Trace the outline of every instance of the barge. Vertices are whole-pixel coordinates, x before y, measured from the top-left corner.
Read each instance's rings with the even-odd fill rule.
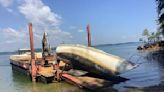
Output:
[[[12,69],[23,73],[27,75],[29,75],[33,82],[41,81],[45,83],[50,83],[64,81],[75,85],[81,88],[86,88],[92,90],[94,90],[109,86],[111,86],[115,81],[113,80],[119,80],[124,81],[127,79],[118,76],[116,75],[127,70],[134,68],[134,66],[130,63],[126,62],[125,60],[115,56],[109,55],[108,54],[96,49],[91,48],[91,39],[90,34],[89,25],[87,26],[88,38],[88,47],[81,46],[77,45],[74,45],[58,46],[56,50],[56,54],[51,52],[50,46],[47,39],[47,35],[48,34],[44,33],[42,43],[42,52],[35,52],[34,50],[33,35],[32,29],[32,25],[30,22],[29,27],[30,45],[30,49],[24,49],[18,50],[19,54],[10,56],[10,64],[12,65]],[[96,75],[103,75],[103,77],[99,77],[95,76]],[[105,76],[107,77],[105,79],[104,76]]]
[[[20,54],[10,56],[10,64],[12,65],[12,69],[20,72],[29,76],[31,76],[31,54],[28,52],[31,50],[19,50],[18,54],[19,53]],[[43,63],[42,54],[41,52],[37,52],[36,54],[35,52],[35,62],[37,66],[38,73],[36,75],[36,79],[40,78],[39,77],[44,75],[45,77],[45,70],[47,74],[46,76],[48,80],[49,79],[54,76],[53,74],[54,72],[53,67],[53,63],[55,59],[54,56],[51,56],[48,58],[49,62],[48,66],[45,67]],[[53,81],[52,79],[51,81]]]
[[[36,81],[46,83],[55,83],[60,81],[64,81],[68,83],[72,84],[80,88],[83,88],[91,90],[96,90],[100,88],[108,87],[113,85],[113,83],[104,79],[96,78],[85,75],[87,72],[80,71],[78,70],[70,69],[70,67],[65,67],[66,62],[65,64],[62,60],[59,64],[58,67],[54,65],[54,62],[55,58],[51,58],[49,64],[49,66],[40,66],[42,61],[42,53],[41,52],[35,53],[36,63],[38,67],[37,66],[37,70]],[[12,66],[13,71],[17,71],[24,74],[28,76],[32,79],[31,76],[31,68],[30,61],[31,59],[29,51],[31,50],[18,50],[20,51],[18,55],[14,55],[10,56],[10,63]],[[61,70],[64,69],[63,71]]]

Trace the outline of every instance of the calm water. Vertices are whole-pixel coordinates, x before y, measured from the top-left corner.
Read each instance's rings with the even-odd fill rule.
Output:
[[[145,53],[141,53],[136,50],[136,47],[140,44],[138,43],[133,43],[129,44],[124,44],[108,46],[104,46],[96,47],[103,50],[109,53],[114,54],[129,60],[134,63],[139,64],[140,64],[139,67],[136,68],[123,74],[120,75],[123,76],[130,79],[131,80],[118,84],[114,85],[113,88],[118,90],[119,91],[125,91],[132,87],[140,87],[138,88],[152,86],[160,84],[164,79],[164,63],[161,62],[153,59],[150,57],[145,57],[146,55]],[[37,83],[33,84],[27,77],[16,72],[13,73],[13,72],[9,63],[9,56],[11,55],[0,55],[0,92],[87,92],[84,90],[82,90],[74,86],[63,82],[61,83],[53,83],[49,84]],[[129,57],[134,56],[131,58]]]

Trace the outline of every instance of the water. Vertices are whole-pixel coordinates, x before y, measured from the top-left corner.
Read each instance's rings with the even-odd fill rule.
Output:
[[[132,70],[122,74],[120,75],[122,76],[131,79],[127,81],[119,84],[114,85],[114,88],[118,90],[119,91],[125,91],[125,92],[130,89],[127,88],[135,88],[133,87],[141,88],[153,86],[158,85],[162,83],[164,79],[164,62],[163,64],[162,60],[153,59],[152,56],[146,55],[149,53],[144,52],[140,52],[136,50],[136,49],[139,44],[140,43],[133,43],[129,44],[125,44],[109,46],[98,47],[98,48],[103,50],[109,53],[111,53],[119,56],[131,61],[132,62],[139,65],[138,67]],[[132,58],[129,57],[133,56],[132,57]]]
[[[131,88],[136,87],[140,88],[152,86],[157,85],[163,82],[164,80],[164,63],[155,59],[153,59],[150,57],[146,57],[146,53],[142,53],[137,51],[136,49],[139,44],[140,43],[128,43],[130,44],[126,44],[112,45],[102,46],[96,47],[96,48],[104,50],[104,51],[112,54],[117,55],[128,60],[129,60],[134,63],[139,64],[139,67],[136,68],[130,71],[129,71],[122,74],[120,75],[130,79],[129,81],[123,82],[119,84],[115,84],[113,87],[113,89],[115,89],[119,91],[126,91],[130,89]],[[25,76],[17,72],[13,72],[9,63],[9,54],[5,55],[0,55],[0,91],[3,92],[86,92],[86,90],[84,90],[77,88],[77,87],[64,82],[58,83],[45,84],[41,83],[33,83]],[[131,58],[129,57],[134,56]]]
[[[71,85],[67,83],[62,82],[60,83],[53,83],[49,84],[37,83],[32,83],[28,77],[20,73],[12,71],[12,69],[9,62],[9,56],[11,55],[0,55],[0,92],[87,92],[84,90],[79,90],[79,88],[75,86]]]

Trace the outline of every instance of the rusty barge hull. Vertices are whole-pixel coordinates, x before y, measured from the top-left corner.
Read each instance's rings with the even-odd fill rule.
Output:
[[[52,83],[54,80],[54,75],[53,74],[54,70],[50,73],[51,72],[46,73],[48,72],[44,72],[47,70],[45,68],[44,71],[38,72],[36,76],[36,81],[39,81],[45,83]],[[31,78],[31,74],[30,69],[27,69],[21,66],[11,63],[10,63],[12,67],[12,70],[15,71],[16,71],[25,75],[29,77],[30,80]],[[52,70],[51,68],[50,70]]]
[[[12,70],[17,71],[30,77],[28,78],[31,78],[31,69],[30,71],[31,67],[31,63],[30,61],[31,59],[30,54],[24,54],[20,55],[14,55],[10,56],[10,63],[12,67]],[[43,60],[41,54],[42,53],[35,53],[36,62],[37,66],[37,69],[41,69],[37,72],[36,78],[37,80],[45,83],[50,82],[54,81],[53,80],[54,74],[53,74],[54,72],[52,64],[54,60],[54,57],[52,57],[48,58],[50,62],[49,61],[50,66],[49,67],[45,67],[41,66],[42,60]]]
[[[80,88],[84,88],[90,90],[95,90],[106,87],[109,87],[113,85],[113,82],[102,79],[97,78],[93,77],[90,77],[86,75],[87,76],[75,76],[71,74],[68,73],[68,71],[63,71],[63,73],[61,75],[61,79],[66,82],[70,84],[72,84]],[[10,59],[10,63],[12,67],[13,71],[16,71],[20,73],[24,74],[29,77],[30,80],[31,78],[30,67],[30,63],[28,61],[24,62],[26,61],[21,62],[23,61],[14,61]],[[55,70],[51,68],[50,70],[54,70],[49,74],[46,74],[49,72],[45,70],[47,69],[41,69],[46,71],[41,72],[40,71],[38,75],[37,73],[36,81],[46,83],[51,83],[55,82],[56,84],[56,80],[53,79],[57,76],[55,75],[49,75],[51,74],[55,74]],[[62,69],[64,65],[64,64],[62,61],[62,64],[59,64]],[[18,63],[13,63],[15,62],[20,62]],[[24,67],[26,65],[29,67]]]
[[[22,67],[11,63],[12,69],[14,71],[16,71],[29,77],[30,80],[31,78],[31,74],[29,69],[26,69]],[[38,74],[37,73],[36,80],[36,81],[46,83],[52,83],[54,80],[54,76],[47,76],[49,75],[46,76]]]
[[[10,63],[12,67],[12,68],[13,71],[17,71],[28,76],[30,76],[30,74],[29,70],[19,66],[14,64]]]

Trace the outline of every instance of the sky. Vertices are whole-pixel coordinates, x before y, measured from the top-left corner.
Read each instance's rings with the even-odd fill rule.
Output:
[[[156,31],[157,27],[157,23],[156,22],[157,18],[156,5],[155,0],[0,0],[0,52],[8,51],[12,51],[16,50],[20,48],[29,48],[28,24],[30,21],[33,25],[34,38],[34,42],[35,48],[41,48],[41,42],[43,33],[48,32],[49,42],[53,48],[61,43],[72,44],[82,44],[86,45],[87,43],[86,24],[90,24],[92,36],[92,45],[104,44],[108,44],[128,42],[134,42],[138,41],[142,34],[142,32],[146,27],[150,31]]]

